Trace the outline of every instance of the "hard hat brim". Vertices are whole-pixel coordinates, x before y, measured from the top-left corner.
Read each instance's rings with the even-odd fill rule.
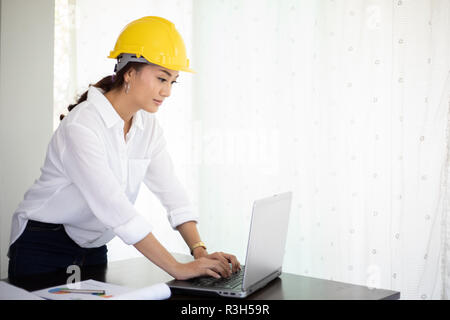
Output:
[[[148,59],[143,56],[141,57],[143,57],[149,62],[153,64],[161,66],[168,69],[176,71],[180,71],[192,73],[194,74],[197,73],[196,71],[188,67],[182,66],[178,66],[167,64],[166,64],[155,62],[150,59]],[[122,53],[118,53],[111,51],[111,53],[107,58],[117,59]]]

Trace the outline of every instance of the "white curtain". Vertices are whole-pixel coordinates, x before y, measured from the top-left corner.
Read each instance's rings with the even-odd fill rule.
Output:
[[[112,69],[113,63],[105,58],[122,26],[132,19],[145,15],[161,15],[173,21],[185,39],[196,76],[185,75],[167,105],[158,115],[162,119],[178,174],[187,187],[201,216],[200,231],[210,250],[232,251],[244,262],[253,199],[292,189],[294,196],[283,271],[303,275],[401,291],[403,299],[447,299],[450,286],[449,261],[448,195],[448,117],[450,98],[450,2],[446,0],[286,0],[282,1],[268,0],[197,0],[192,1],[134,1],[125,7],[113,1],[78,1],[74,3],[76,22],[76,46],[76,72],[69,77],[77,81],[77,90],[99,79]],[[156,222],[165,245],[173,251],[187,252],[181,240],[165,223],[163,210],[143,187],[137,205],[140,211]],[[134,255],[116,242],[109,246],[110,252],[117,259]]]

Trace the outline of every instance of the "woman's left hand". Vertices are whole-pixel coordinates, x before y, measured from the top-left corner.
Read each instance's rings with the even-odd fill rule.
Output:
[[[236,257],[234,255],[222,252],[215,252],[211,254],[208,254],[206,250],[202,248],[200,249],[199,247],[199,250],[194,250],[194,258],[197,259],[201,257],[205,257],[207,258],[221,261],[224,265],[228,267],[227,270],[230,270],[232,273],[238,272],[241,268],[240,264]],[[230,262],[231,264],[231,271],[229,267],[229,266]]]

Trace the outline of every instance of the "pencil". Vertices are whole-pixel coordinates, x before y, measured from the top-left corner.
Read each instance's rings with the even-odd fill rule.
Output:
[[[64,289],[59,292],[64,293],[73,293],[90,294],[98,294],[103,295],[105,294],[105,290],[99,290],[81,289]]]

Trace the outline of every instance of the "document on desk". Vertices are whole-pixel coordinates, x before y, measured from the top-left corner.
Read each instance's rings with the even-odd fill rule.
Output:
[[[57,286],[32,292],[34,294],[45,299],[52,300],[161,300],[169,298],[171,294],[170,288],[164,283],[158,284],[140,289],[132,289],[127,287],[111,284],[90,279],[84,281]]]
[[[43,299],[25,290],[12,285],[6,282],[2,281],[0,281],[0,300],[43,300]]]

